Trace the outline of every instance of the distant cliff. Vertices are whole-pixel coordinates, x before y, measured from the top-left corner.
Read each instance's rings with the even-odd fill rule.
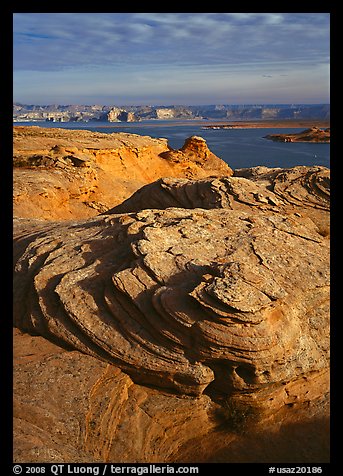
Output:
[[[27,121],[77,122],[99,121],[112,122],[130,122],[151,119],[163,120],[180,119],[197,119],[240,120],[296,120],[300,119],[319,120],[330,120],[330,104],[298,104],[287,105],[283,104],[255,105],[216,105],[194,106],[171,105],[165,106],[131,106],[73,105],[27,105],[16,103],[13,106],[13,118],[14,122]]]

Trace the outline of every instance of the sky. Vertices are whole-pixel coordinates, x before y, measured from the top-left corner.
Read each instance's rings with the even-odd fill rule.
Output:
[[[13,101],[29,104],[172,105],[306,103],[329,103],[330,27],[330,13],[15,13],[13,17]]]

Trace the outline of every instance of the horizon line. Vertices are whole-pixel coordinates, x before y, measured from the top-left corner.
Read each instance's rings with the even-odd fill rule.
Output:
[[[116,103],[109,104],[97,103],[78,103],[80,102],[72,103],[39,103],[29,102],[13,101],[13,105],[32,106],[30,105],[39,106],[104,106],[139,106],[162,107],[181,106],[185,107],[214,106],[252,106],[287,105],[291,106],[300,105],[330,105],[330,102],[271,102],[269,103],[261,102],[223,103],[225,102],[215,103],[201,103],[197,104],[175,103],[158,104],[148,103],[141,104],[129,103],[124,103],[120,104]]]

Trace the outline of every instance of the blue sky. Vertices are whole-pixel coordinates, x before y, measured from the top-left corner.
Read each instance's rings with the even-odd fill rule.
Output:
[[[329,103],[329,13],[15,13],[14,21],[14,101],[29,104],[99,104],[105,105],[174,104],[186,104],[317,103]]]

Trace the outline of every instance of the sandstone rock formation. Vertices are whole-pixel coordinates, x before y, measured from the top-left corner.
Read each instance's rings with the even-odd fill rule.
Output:
[[[287,169],[260,167],[255,167],[248,169],[236,169],[232,177],[217,177],[196,180],[168,178],[162,178],[141,188],[121,204],[113,208],[108,212],[117,213],[136,212],[143,209],[155,208],[160,209],[171,207],[194,208],[198,207],[207,209],[216,208],[228,208],[248,211],[257,208],[266,211],[289,213],[296,213],[300,216],[305,215],[311,216],[315,223],[322,228],[328,228],[329,224],[330,184],[330,171],[322,166],[307,167],[299,166]]]
[[[204,178],[163,178],[144,187],[123,203],[100,215],[83,220],[52,222],[20,217],[14,220],[15,423],[15,461],[91,462],[102,461],[131,462],[197,462],[220,461],[301,462],[324,462],[328,460],[327,428],[329,384],[329,171],[323,167],[298,167],[291,169],[258,168],[237,170],[233,175]],[[193,152],[197,167],[211,159],[202,140],[193,138],[179,151],[164,151],[162,160],[178,164],[188,163]],[[297,433],[310,441],[304,450],[289,443]],[[86,156],[79,156],[76,165],[87,165]],[[35,161],[54,159],[53,152]],[[263,441],[271,453],[259,445]]]
[[[32,336],[14,329],[14,459],[15,463],[44,462],[58,463],[111,462],[115,463],[156,462],[172,463],[223,462],[276,462],[322,463],[328,460],[328,420],[323,409],[323,399],[308,402],[303,409],[301,404],[288,405],[258,426],[247,426],[248,412],[239,413],[237,408],[219,405],[206,395],[195,398],[190,396],[174,394],[150,387],[134,384],[128,375],[116,367],[83,353],[64,349],[39,336]]]
[[[85,352],[102,357],[120,366],[140,382],[179,389],[182,393],[200,394],[212,382],[222,390],[256,390],[270,382],[272,388],[283,381],[305,373],[325,369],[327,365],[326,346],[322,350],[323,340],[317,335],[326,330],[325,311],[319,303],[326,302],[328,275],[325,259],[325,244],[315,228],[284,220],[283,215],[264,218],[241,212],[222,210],[194,210],[172,209],[158,212],[149,211],[126,217],[102,217],[83,224],[75,223],[42,227],[37,239],[33,228],[29,254],[25,253],[16,263],[15,286],[15,322],[20,328],[54,336]],[[21,305],[33,281],[37,303],[24,310]],[[28,239],[25,227],[16,231],[19,248],[23,232],[25,243]],[[308,309],[303,300],[308,301],[318,309],[305,320]],[[217,364],[222,368],[223,376],[214,374]],[[300,309],[295,305],[298,293],[302,297]],[[272,365],[271,351],[280,364]],[[282,271],[286,266],[288,275],[282,279]],[[292,341],[298,333],[299,342]],[[286,325],[289,332],[282,331]]]
[[[86,131],[33,127],[14,127],[14,212],[15,216],[55,220],[90,217],[107,210],[120,203],[142,186],[161,177],[176,177],[199,178],[232,174],[230,167],[210,152],[205,142],[189,138],[186,149],[181,149],[182,161],[169,160],[169,154],[179,154],[169,148],[166,139],[159,139],[123,133],[106,134]],[[202,154],[198,157],[193,153],[197,150]]]
[[[148,210],[128,215],[104,215],[82,223],[35,225],[40,229],[37,239],[35,229],[30,222],[31,241],[28,254],[22,246],[28,239],[27,223],[19,221],[16,230],[16,251],[23,254],[16,263],[15,303],[21,303],[15,310],[15,322],[20,328],[54,336],[84,352],[99,356],[118,365],[139,382],[176,389],[184,393],[201,394],[210,383],[222,392],[252,394],[269,387],[274,392],[283,382],[309,372],[321,372],[327,368],[327,345],[323,342],[328,328],[325,322],[328,286],[328,244],[311,220],[291,218],[278,212],[242,211],[229,206],[221,209],[183,208],[169,208],[165,210]],[[32,283],[38,300],[25,309],[21,305]],[[309,317],[306,302],[317,309]],[[232,182],[245,182],[244,178],[230,178]],[[317,335],[324,331],[323,339]],[[298,294],[302,301],[297,304]]]
[[[199,166],[201,166],[204,170],[212,172],[218,170],[224,175],[231,175],[232,171],[228,172],[226,164],[208,149],[205,139],[198,136],[190,136],[185,142],[181,149],[177,150],[172,149],[161,154],[162,157],[174,163],[180,163],[187,164],[190,160]]]

